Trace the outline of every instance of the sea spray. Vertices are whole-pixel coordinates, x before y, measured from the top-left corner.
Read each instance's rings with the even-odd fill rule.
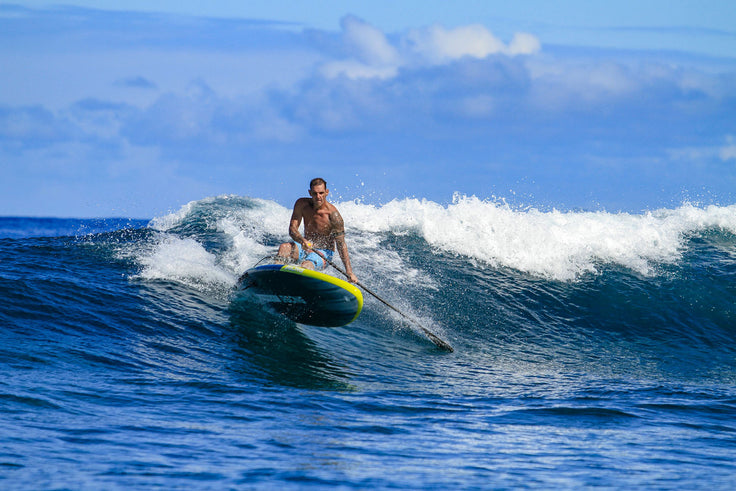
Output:
[[[675,263],[681,256],[687,235],[714,227],[736,233],[736,206],[699,208],[687,204],[673,210],[664,209],[640,214],[597,212],[557,211],[542,212],[536,209],[517,210],[502,202],[484,200],[474,197],[456,196],[452,204],[445,206],[430,201],[413,199],[395,200],[381,206],[346,203],[340,205],[347,223],[364,232],[401,234],[412,233],[421,236],[431,247],[490,265],[512,268],[519,271],[554,280],[575,280],[586,274],[598,272],[601,264],[615,264],[645,275],[656,274],[658,265]]]
[[[413,235],[426,242],[429,250],[458,256],[480,266],[508,268],[537,277],[561,281],[577,280],[585,276],[598,274],[604,265],[615,265],[646,276],[657,275],[663,266],[676,264],[686,249],[688,237],[714,229],[736,234],[736,206],[699,208],[690,204],[638,214],[582,211],[515,209],[503,202],[456,195],[452,203],[445,205],[426,200],[410,199],[394,200],[380,206],[353,202],[336,203],[347,225],[347,239],[356,271],[371,282],[420,285],[425,288],[437,289],[437,283],[431,275],[413,266],[386,242],[390,236]],[[188,203],[176,212],[150,221],[150,227],[170,236],[154,245],[153,250],[142,250],[140,256],[144,276],[205,283],[214,282],[228,283],[263,257],[273,254],[280,242],[289,240],[287,229],[291,210],[272,201],[231,196],[221,196]],[[191,239],[179,244],[173,237]]]
[[[148,280],[172,280],[195,286],[221,285],[232,286],[236,283],[232,273],[225,270],[216,264],[218,259],[212,254],[208,252],[196,241],[188,238],[182,239],[168,235],[163,235],[150,250],[139,255],[138,259],[142,267],[139,277]]]

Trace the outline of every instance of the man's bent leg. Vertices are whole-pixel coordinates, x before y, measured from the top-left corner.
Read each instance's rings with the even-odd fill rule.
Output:
[[[292,242],[287,242],[281,244],[278,251],[277,257],[281,258],[285,261],[289,259],[295,262],[299,259],[299,252],[298,248],[296,244]]]

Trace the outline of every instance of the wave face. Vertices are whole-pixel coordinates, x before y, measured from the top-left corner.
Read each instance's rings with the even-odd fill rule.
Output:
[[[369,487],[436,488],[637,486],[729,488],[736,484],[736,251],[736,206],[683,206],[640,214],[519,210],[502,203],[458,195],[449,206],[412,198],[375,206],[353,202],[337,203],[346,223],[353,267],[361,283],[455,347],[455,353],[440,352],[416,328],[367,294],[362,316],[348,327],[331,329],[297,325],[234,296],[238,275],[284,242],[291,210],[265,199],[222,196],[189,203],[177,212],[149,221],[0,218],[0,316],[2,380],[0,384],[0,478],[11,488],[147,487],[238,488]]]

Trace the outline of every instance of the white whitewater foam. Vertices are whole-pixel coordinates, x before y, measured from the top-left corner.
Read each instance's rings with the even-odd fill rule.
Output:
[[[160,279],[177,281],[199,288],[209,288],[214,285],[233,286],[239,274],[262,258],[275,252],[275,248],[264,245],[265,237],[281,228],[286,240],[290,211],[272,201],[256,199],[245,199],[235,196],[218,196],[190,202],[183,206],[177,211],[151,220],[149,227],[162,233],[161,238],[148,250],[138,251],[136,258],[143,267],[139,277],[145,279]],[[221,254],[216,255],[209,252],[196,239],[176,237],[169,231],[186,222],[193,214],[202,214],[213,233],[222,233],[231,245]]]
[[[533,209],[518,211],[503,203],[481,200],[475,197],[456,196],[452,204],[445,206],[429,201],[413,199],[395,200],[379,207],[349,202],[339,205],[346,222],[352,227],[367,232],[417,233],[432,246],[443,251],[465,256],[491,265],[508,267],[550,279],[573,280],[587,273],[597,273],[599,263],[614,263],[645,275],[654,274],[656,264],[676,262],[682,255],[685,235],[700,230],[717,227],[736,233],[736,206],[699,208],[688,204],[673,210],[666,209],[640,214],[597,212],[543,212]]]
[[[354,269],[362,281],[438,288],[429,273],[409,267],[406,259],[397,251],[382,249],[383,234],[415,234],[425,240],[435,250],[453,254],[495,267],[507,267],[545,278],[564,281],[575,280],[586,274],[596,274],[602,264],[616,264],[644,275],[656,274],[659,265],[676,263],[681,257],[689,234],[716,228],[736,233],[736,205],[726,207],[712,206],[702,208],[687,204],[675,209],[663,209],[640,214],[599,212],[516,210],[501,202],[456,195],[450,205],[442,205],[431,201],[412,199],[395,200],[380,206],[351,202],[336,203],[348,228],[347,240]],[[216,257],[194,240],[177,238],[163,232],[164,237],[149,251],[138,254],[140,262],[144,267],[140,277],[176,280],[202,284],[214,283],[234,284],[235,278],[262,258],[275,253],[277,243],[288,240],[290,209],[268,200],[221,196],[189,203],[176,212],[151,221],[151,228],[162,231],[170,230],[193,213],[204,213],[210,220],[211,232],[223,234],[228,246]]]
[[[204,200],[192,201],[181,207],[178,211],[170,213],[161,217],[155,217],[150,221],[148,226],[154,230],[165,231],[170,229],[176,226],[189,215],[195,206],[200,203],[214,200],[214,198],[205,198]]]
[[[217,265],[216,256],[206,251],[202,245],[196,241],[188,238],[182,239],[166,234],[154,245],[151,250],[139,255],[138,260],[143,267],[138,277],[149,280],[173,280],[197,287],[212,285],[233,286],[236,281],[235,275]]]
[[[257,206],[250,208],[245,208],[234,210],[217,222],[217,230],[221,232],[232,241],[232,245],[221,262],[232,271],[243,272],[262,258],[276,253],[276,248],[272,246],[266,246],[264,242],[267,236],[275,236],[281,241],[290,240],[288,236],[288,228],[291,211],[275,202],[263,200],[254,200]]]
[[[382,237],[376,234],[358,230],[351,227],[347,230],[346,239],[353,268],[360,281],[373,285],[382,283],[387,281],[401,286],[411,285],[417,287],[435,290],[439,288],[432,276],[418,269],[409,266],[398,252],[381,247]]]

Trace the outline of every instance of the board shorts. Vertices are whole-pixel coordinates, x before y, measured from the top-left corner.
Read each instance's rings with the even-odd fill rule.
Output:
[[[312,262],[315,266],[315,270],[322,270],[326,268],[328,264],[324,259],[314,252],[310,252],[309,254],[305,254],[305,252],[302,248],[301,244],[295,242],[291,242],[296,246],[298,250],[299,254],[298,260],[300,263],[304,261],[308,261]],[[331,262],[335,251],[323,249],[316,249],[321,253]]]

